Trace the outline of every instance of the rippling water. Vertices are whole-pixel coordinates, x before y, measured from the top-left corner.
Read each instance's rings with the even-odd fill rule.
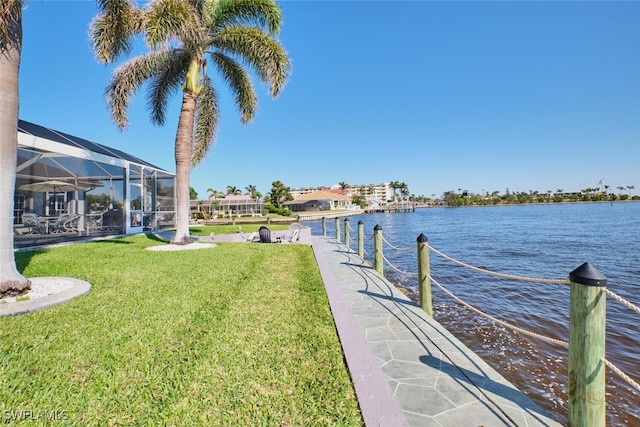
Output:
[[[412,213],[367,214],[350,218],[352,249],[357,249],[357,222],[363,221],[366,237],[371,238],[375,224],[381,225],[385,240],[399,249],[412,247],[421,233],[425,234],[433,248],[468,264],[507,274],[540,278],[567,279],[570,272],[587,261],[608,278],[608,288],[638,306],[640,302],[638,291],[640,278],[640,202],[602,203],[419,209]],[[568,359],[567,350],[559,346],[514,332],[470,311],[434,286],[433,291],[434,317],[455,335],[559,421],[567,424]],[[431,276],[466,302],[491,315],[528,330],[565,341],[569,338],[569,286],[509,281],[469,270],[431,253]],[[607,330],[606,357],[634,380],[640,383],[640,315],[610,298],[607,302]],[[607,426],[640,426],[640,394],[616,374],[607,369]],[[416,250],[392,250],[386,243],[383,254],[401,273],[385,265],[385,274],[393,283],[416,291],[417,277],[403,273],[415,273],[417,269]],[[313,235],[322,235],[321,222],[309,222]],[[327,235],[335,237],[334,220],[327,220]],[[372,240],[365,239],[365,253],[372,254]],[[345,223],[340,219],[341,230]]]

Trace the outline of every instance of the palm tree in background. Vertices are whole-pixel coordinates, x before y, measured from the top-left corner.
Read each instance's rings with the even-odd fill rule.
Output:
[[[249,185],[244,188],[252,199],[256,198],[258,193],[257,191],[257,187],[254,185]]]
[[[282,23],[281,10],[273,0],[158,0],[146,3],[143,7],[135,7],[132,0],[96,0],[101,12],[92,22],[90,32],[96,58],[104,64],[114,63],[121,55],[129,54],[136,36],[143,36],[149,51],[143,55],[133,58],[115,70],[106,90],[107,101],[114,123],[123,131],[128,126],[127,111],[130,100],[144,82],[148,82],[148,106],[153,124],[164,125],[167,105],[170,96],[181,89],[182,103],[175,140],[176,184],[176,232],[173,244],[186,244],[191,242],[189,231],[189,176],[191,168],[201,162],[213,144],[219,116],[218,96],[207,70],[208,59],[232,91],[243,123],[249,123],[255,115],[257,107],[257,97],[249,74],[244,67],[249,66],[261,81],[269,85],[270,93],[274,98],[278,96],[289,75],[290,61],[285,51],[276,38]]]
[[[229,185],[227,188],[226,194],[229,195],[237,195],[241,194],[241,190],[237,187]]]
[[[221,193],[218,191],[212,188],[208,188],[207,191],[207,193],[209,193],[208,199],[217,199]]]
[[[16,266],[14,254],[13,211],[18,147],[17,143],[19,102],[19,74],[22,46],[22,10],[23,2],[19,0],[1,0],[0,5],[0,198],[2,206],[0,213],[0,296],[14,294],[20,294],[30,289],[31,284],[29,280],[20,274]]]
[[[397,203],[397,196],[396,192],[400,187],[400,182],[398,181],[392,181],[389,183],[389,187],[393,190],[393,195],[394,203]]]

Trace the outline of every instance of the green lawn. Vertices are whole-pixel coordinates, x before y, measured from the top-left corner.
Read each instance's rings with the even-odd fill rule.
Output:
[[[301,245],[219,244],[216,248],[193,251],[159,252],[142,250],[147,246],[161,244],[155,237],[141,235],[16,254],[19,267],[27,277],[48,276],[68,276],[90,281],[93,290],[69,303],[32,314],[0,319],[0,423],[20,410],[39,415],[54,413],[65,420],[54,424],[85,425],[243,425],[363,425],[362,420],[337,337],[324,288],[310,247]],[[221,229],[208,227],[201,231],[206,234]]]

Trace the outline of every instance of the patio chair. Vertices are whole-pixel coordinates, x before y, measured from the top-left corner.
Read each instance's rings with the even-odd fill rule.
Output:
[[[254,232],[247,234],[241,231],[239,231],[240,234],[244,242],[261,242],[260,237],[258,233]]]
[[[66,231],[64,227],[64,223],[71,218],[71,214],[60,214],[57,219],[52,220],[49,224],[49,231],[52,233],[61,233]]]
[[[46,219],[40,218],[37,214],[33,213],[24,213],[22,219],[23,217],[23,226],[29,228],[27,234],[31,234],[36,233],[43,234],[46,232],[45,223]]]
[[[259,237],[261,243],[272,243],[271,236],[271,231],[268,227],[264,226],[261,226],[258,231]]]
[[[298,228],[294,228],[293,231],[288,239],[286,239],[282,240],[282,243],[292,243],[290,244],[296,243],[299,237],[300,229]]]
[[[62,223],[62,231],[65,232],[80,232],[79,227],[79,223],[81,216],[82,215],[73,215],[68,218]]]

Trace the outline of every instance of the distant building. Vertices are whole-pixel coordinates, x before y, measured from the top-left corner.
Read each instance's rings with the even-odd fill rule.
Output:
[[[384,200],[369,196],[365,196],[366,203],[366,207],[365,209],[369,211],[375,211],[382,210],[384,206],[388,203]]]
[[[221,199],[218,199],[218,209],[222,211],[223,215],[233,216],[231,215],[244,216],[262,216],[263,210],[264,208],[262,199],[257,198],[253,198],[248,194],[246,195],[228,195]]]
[[[351,203],[351,199],[347,196],[326,190],[318,190],[297,197],[292,201],[285,202],[283,205],[293,212],[325,211],[334,210],[344,210],[348,209]]]
[[[341,190],[339,185],[334,185],[329,188],[325,187],[301,188],[295,188],[290,190],[292,196],[295,198],[318,191],[339,191],[348,197],[355,195],[361,195],[365,197],[373,197],[382,200],[393,200],[393,192],[388,181],[387,183],[377,184],[353,185],[349,186],[343,190]]]

